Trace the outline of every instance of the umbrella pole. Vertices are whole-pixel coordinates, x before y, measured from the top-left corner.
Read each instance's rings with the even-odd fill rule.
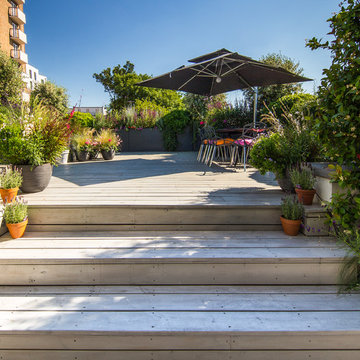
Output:
[[[253,124],[255,128],[256,125],[256,117],[257,113],[258,97],[258,87],[254,87],[254,107],[253,120]]]

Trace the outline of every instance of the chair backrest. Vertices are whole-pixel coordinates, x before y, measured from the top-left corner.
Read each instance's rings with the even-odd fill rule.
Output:
[[[249,138],[254,139],[256,138],[267,128],[266,124],[259,122],[255,123],[257,124],[251,123],[245,124],[243,127],[242,138]]]
[[[210,126],[204,126],[204,127],[199,129],[199,133],[200,139],[201,141],[207,139],[213,139],[217,137],[216,134],[215,128],[214,128]]]

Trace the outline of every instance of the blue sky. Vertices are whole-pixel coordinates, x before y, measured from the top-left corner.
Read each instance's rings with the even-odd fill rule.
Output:
[[[122,64],[129,60],[134,63],[136,72],[158,75],[178,67],[189,59],[221,48],[225,48],[256,59],[269,53],[279,52],[299,62],[304,69],[304,75],[315,80],[315,86],[319,86],[322,75],[322,69],[329,66],[331,61],[329,52],[322,50],[312,51],[305,47],[305,40],[315,36],[325,38],[330,26],[326,21],[333,13],[338,11],[339,0],[221,0],[184,0],[180,1],[168,0],[115,0],[106,2],[98,0],[27,0],[24,9],[27,16],[26,32],[28,36],[28,44],[26,50],[29,56],[29,63],[37,68],[52,81],[68,90],[71,105],[75,105],[82,93],[82,106],[100,106],[108,104],[109,98],[102,86],[91,77],[94,72],[101,72],[104,68]],[[303,86],[307,92],[313,92],[314,83],[310,82]],[[232,96],[241,96],[241,92],[237,91]]]

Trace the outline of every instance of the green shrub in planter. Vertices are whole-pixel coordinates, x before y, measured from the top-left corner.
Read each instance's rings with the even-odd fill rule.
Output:
[[[157,125],[162,132],[163,136],[164,146],[167,151],[176,151],[177,146],[178,144],[177,135],[182,133],[191,123],[191,117],[189,112],[185,110],[174,110],[161,118],[157,123]]]
[[[316,180],[316,179],[311,169],[307,167],[304,167],[300,169],[295,168],[295,169],[290,170],[290,177],[291,181],[294,186],[295,187],[304,190],[312,190],[314,187]]]
[[[15,224],[20,223],[27,219],[28,215],[28,206],[24,200],[20,198],[16,198],[16,202],[6,204],[4,208],[4,212],[3,216],[7,224]]]

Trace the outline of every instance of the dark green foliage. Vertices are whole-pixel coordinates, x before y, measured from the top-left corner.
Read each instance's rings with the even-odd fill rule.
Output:
[[[157,123],[157,125],[162,132],[163,136],[164,146],[167,151],[175,151],[178,144],[177,135],[183,133],[187,126],[191,125],[191,117],[189,112],[184,110],[174,110],[161,118]]]
[[[94,73],[93,77],[104,86],[105,92],[109,93],[111,100],[109,108],[112,110],[120,110],[128,106],[134,105],[136,100],[147,100],[169,109],[175,109],[183,107],[181,96],[177,91],[149,88],[135,85],[139,82],[151,78],[151,76],[144,74],[137,74],[134,69],[134,64],[128,61],[124,66],[118,65],[112,69],[108,68],[99,73]]]
[[[276,101],[280,98],[286,95],[295,94],[301,92],[302,88],[301,84],[285,84],[283,85],[273,85],[269,86],[259,87],[258,92],[258,112],[261,113],[265,107]],[[303,70],[298,62],[286,56],[281,54],[272,53],[267,55],[260,58],[259,61],[263,62],[267,64],[280,67],[293,73],[302,76],[303,74]],[[244,90],[245,97],[252,109],[253,107],[253,102],[254,94],[251,89]]]
[[[12,59],[4,52],[0,49],[0,104],[5,105],[19,105],[22,101],[22,91],[25,85],[22,79],[22,73],[21,69],[17,63]]]
[[[31,92],[30,103],[32,106],[36,98],[38,103],[40,101],[44,104],[42,105],[50,106],[60,113],[65,114],[68,109],[68,96],[65,89],[49,81],[48,82],[36,84],[35,89]]]
[[[359,191],[360,187],[360,73],[360,0],[345,0],[340,3],[340,10],[329,19],[331,30],[329,34],[333,37],[330,41],[324,41],[313,38],[307,42],[307,46],[314,50],[320,48],[330,50],[332,57],[332,63],[329,69],[323,70],[323,78],[318,93],[319,105],[315,120],[315,125],[320,139],[329,158],[337,163],[334,180],[342,187],[349,189],[345,193],[334,196],[329,206],[333,219],[338,224],[337,233],[340,239],[347,239],[347,243],[357,258],[360,259],[360,255],[358,243],[359,239],[360,199]]]

